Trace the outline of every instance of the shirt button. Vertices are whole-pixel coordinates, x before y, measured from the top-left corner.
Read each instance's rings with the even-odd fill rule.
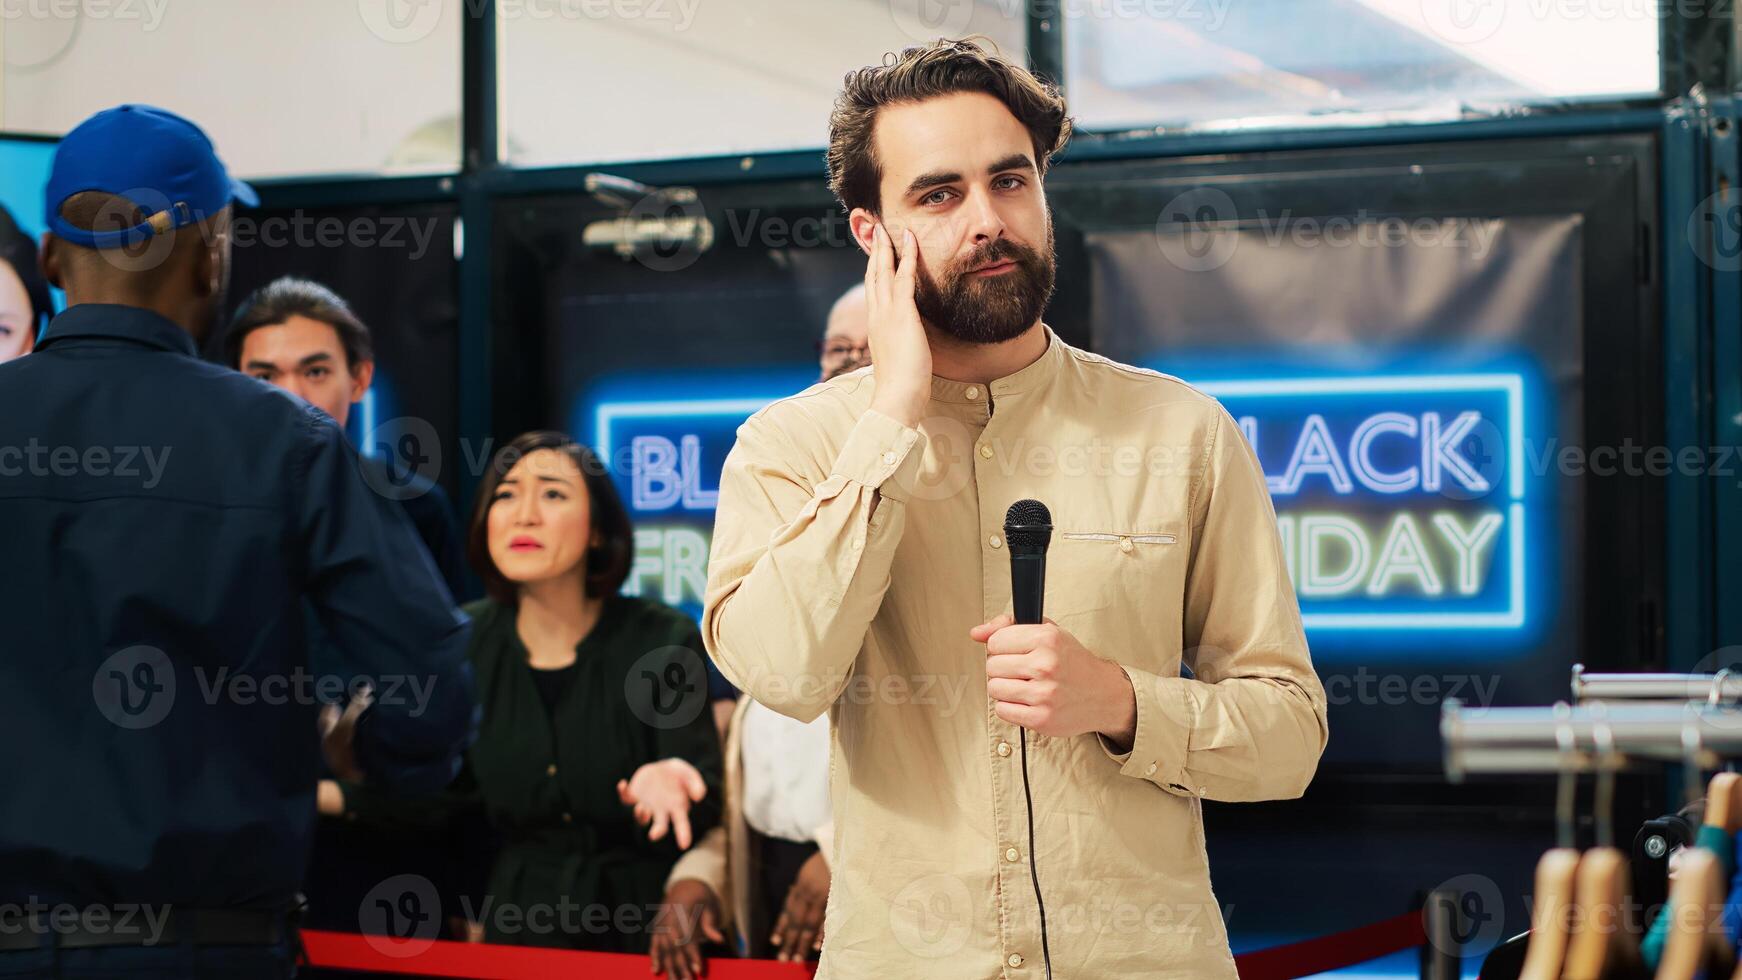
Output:
[[[852,540],[852,547],[855,551],[862,550],[864,542],[862,538],[857,537]]]
[[[894,464],[896,461],[896,454],[892,451],[887,451],[882,454],[882,459],[885,464]]]
[[[1120,550],[1127,553],[1132,552],[1134,545],[1130,538],[1126,537],[1121,537],[1119,543]]]
[[[994,534],[989,537],[989,543],[992,548],[996,549],[1002,547],[1002,538],[998,535]]]
[[[557,772],[557,767],[554,763],[547,766],[546,772],[547,776],[554,777]]]
[[[982,458],[989,459],[993,458],[994,452],[990,446],[982,445],[979,449],[979,453]]]
[[[1008,742],[1001,741],[997,744],[996,751],[999,756],[1007,757],[1011,755],[1012,749]]]
[[[568,812],[564,812],[562,815],[562,819],[565,824],[573,823],[572,813]]]
[[[977,387],[969,386],[964,393],[966,398],[973,400],[979,398],[979,390]]]
[[[1018,953],[1013,953],[1007,958],[1007,963],[1012,967],[1019,967],[1023,965],[1025,959]]]
[[[1152,762],[1148,766],[1145,771],[1147,776],[1153,776],[1156,774],[1158,767],[1156,763]]]
[[[1007,861],[1014,863],[1020,859],[1020,853],[1015,847],[1011,847],[1006,850],[1004,855]]]

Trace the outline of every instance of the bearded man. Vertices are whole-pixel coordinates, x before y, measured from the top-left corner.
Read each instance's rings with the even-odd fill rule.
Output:
[[[764,408],[744,423],[723,469],[704,610],[704,640],[723,674],[760,703],[802,721],[831,715],[832,878],[818,978],[1235,977],[1205,853],[1200,802],[1291,798],[1305,791],[1327,739],[1325,695],[1312,666],[1263,474],[1238,425],[1216,401],[1179,380],[1068,346],[1041,319],[1055,280],[1052,222],[1041,182],[1071,130],[1062,97],[1027,71],[967,41],[939,41],[850,74],[832,115],[829,174],[867,261],[871,368],[844,373]],[[1048,505],[1053,526],[1043,623],[1014,623],[1005,510],[1026,497]]]

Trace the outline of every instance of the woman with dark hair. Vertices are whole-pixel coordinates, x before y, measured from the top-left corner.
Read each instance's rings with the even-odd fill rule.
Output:
[[[0,206],[0,362],[31,353],[36,339],[52,312],[50,292],[38,269],[36,248],[32,239],[19,228],[9,212]]]
[[[468,909],[487,942],[645,953],[668,873],[682,851],[718,822],[721,755],[707,703],[705,655],[696,624],[680,612],[654,601],[619,594],[633,555],[632,526],[608,474],[594,453],[559,432],[530,432],[496,452],[482,482],[468,533],[470,557],[490,596],[465,608],[474,621],[470,648],[482,709],[480,732],[460,778],[440,802],[396,800],[350,782],[321,785],[321,812],[384,823],[449,823],[466,807],[480,807],[504,841],[490,871],[488,894]]]

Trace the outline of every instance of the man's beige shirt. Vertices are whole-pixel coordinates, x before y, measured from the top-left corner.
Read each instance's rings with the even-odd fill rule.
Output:
[[[1071,348],[1043,325],[1050,344],[1037,362],[984,386],[934,378],[928,416],[914,429],[872,410],[873,369],[847,373],[763,408],[741,426],[721,478],[704,611],[704,642],[724,675],[763,704],[803,721],[831,713],[831,782],[836,832],[820,979],[1044,977],[1043,926],[1055,978],[1235,977],[1221,910],[1210,886],[1200,800],[1243,801],[1297,797],[1310,781],[1327,738],[1324,691],[1313,670],[1260,465],[1220,403],[1177,379]],[[1123,666],[1136,690],[1137,722],[1132,750],[1118,755],[1098,736],[1026,737],[1034,848],[1024,788],[1021,729],[997,718],[985,691],[985,646],[969,639],[970,628],[1010,608],[1010,570],[1001,530],[1007,506],[1030,496],[1049,505],[1055,529],[1047,559],[1045,613],[1095,654]]]

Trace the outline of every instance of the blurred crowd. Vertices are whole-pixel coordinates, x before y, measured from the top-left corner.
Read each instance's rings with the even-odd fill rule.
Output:
[[[535,430],[508,441],[491,457],[463,527],[448,495],[435,483],[390,483],[378,458],[354,455],[370,486],[399,488],[392,496],[416,530],[424,555],[472,623],[467,652],[476,683],[478,734],[454,780],[437,793],[412,793],[372,784],[354,752],[354,730],[380,692],[358,688],[322,707],[318,727],[324,773],[315,799],[320,814],[304,889],[304,927],[399,934],[392,919],[370,914],[384,883],[397,883],[387,904],[415,918],[421,910],[440,909],[425,934],[454,940],[647,953],[656,971],[679,977],[699,976],[709,955],[810,959],[821,948],[831,840],[827,716],[803,724],[739,696],[709,666],[696,624],[678,609],[620,592],[631,566],[634,530],[604,460],[565,433]],[[285,276],[247,295],[229,318],[220,343],[226,367],[295,395],[344,429],[374,380],[376,360],[370,331],[345,299],[317,281]],[[0,361],[28,356],[54,314],[34,241],[0,208]],[[821,381],[869,364],[865,295],[857,285],[833,305],[816,346]],[[312,610],[307,611],[308,664],[314,676],[346,672],[345,659]],[[663,684],[707,699],[706,711],[658,706]],[[632,690],[642,670],[659,679],[647,699]]]

